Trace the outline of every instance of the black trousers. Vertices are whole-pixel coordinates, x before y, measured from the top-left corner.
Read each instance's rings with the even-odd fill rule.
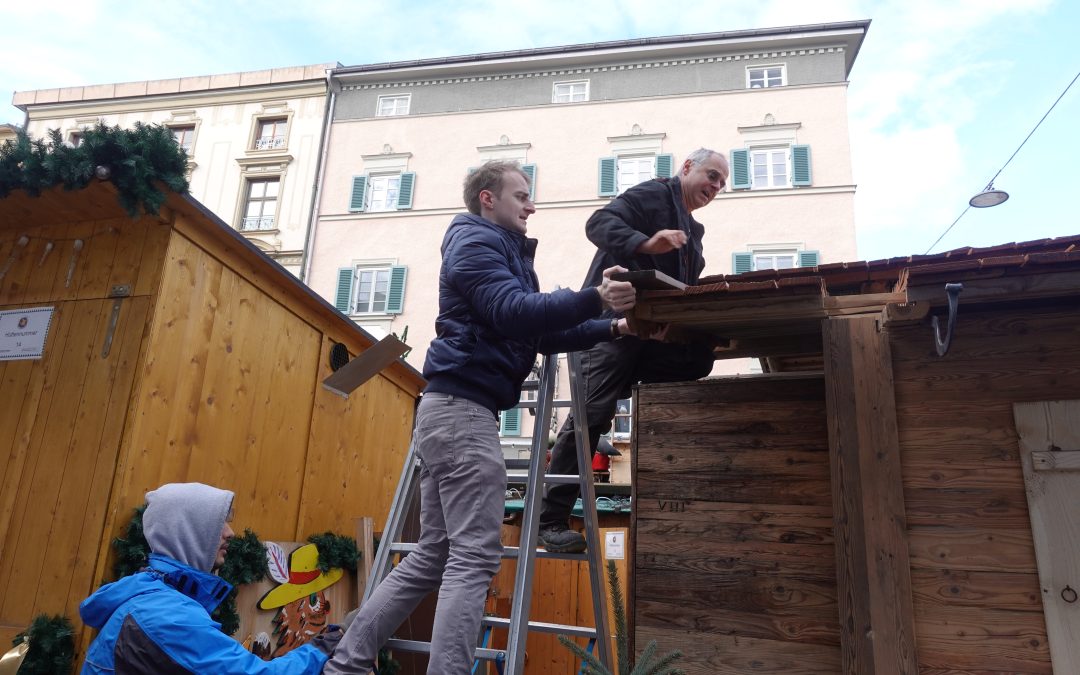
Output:
[[[671,344],[629,337],[601,344],[581,353],[583,387],[585,392],[590,453],[594,453],[600,436],[610,430],[618,400],[631,397],[633,384],[690,381],[707,376],[712,370],[714,360],[711,344]],[[548,486],[545,493],[540,520],[540,527],[567,523],[579,491],[578,484]],[[559,474],[579,474],[574,433],[575,423],[571,412],[560,430],[552,449],[548,473]]]

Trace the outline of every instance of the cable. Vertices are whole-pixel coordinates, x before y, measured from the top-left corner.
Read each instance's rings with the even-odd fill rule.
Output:
[[[990,189],[996,179],[1014,158],[1068,91],[1077,80],[1080,79],[1080,72],[1078,72],[1055,101],[1004,164],[994,175],[990,180],[984,190]],[[970,203],[953,222],[937,239],[927,250],[924,255],[929,254],[932,249],[938,244],[967,212],[971,208]]]

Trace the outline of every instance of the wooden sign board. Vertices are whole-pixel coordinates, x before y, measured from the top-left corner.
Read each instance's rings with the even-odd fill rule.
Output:
[[[322,382],[324,388],[345,398],[353,391],[387,367],[393,363],[410,348],[393,335],[389,335],[351,360]]]

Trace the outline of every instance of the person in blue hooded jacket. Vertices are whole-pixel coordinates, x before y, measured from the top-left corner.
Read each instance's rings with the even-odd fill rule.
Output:
[[[147,493],[142,527],[151,551],[146,569],[105,585],[80,604],[79,613],[86,624],[100,631],[87,652],[81,674],[120,673],[132,675],[201,675],[318,674],[341,634],[337,627],[277,659],[264,661],[222,632],[210,615],[233,587],[213,573],[224,561],[227,544],[234,534],[230,526],[233,492],[198,483],[173,483]]]
[[[488,586],[500,563],[503,547],[500,540],[506,477],[498,430],[498,412],[515,406],[538,353],[558,353],[584,349],[628,332],[625,320],[596,320],[605,309],[622,312],[635,304],[633,285],[609,279],[619,267],[608,268],[596,287],[541,293],[533,265],[537,241],[526,237],[527,220],[535,211],[526,174],[514,162],[488,162],[467,177],[463,196],[470,213],[454,217],[443,239],[436,335],[428,350],[423,373],[428,382],[417,411],[413,443],[420,458],[421,528],[417,549],[403,559],[365,602],[324,669],[327,674],[368,673],[382,645],[428,593],[439,588],[432,635],[428,675],[462,675],[470,671]]]

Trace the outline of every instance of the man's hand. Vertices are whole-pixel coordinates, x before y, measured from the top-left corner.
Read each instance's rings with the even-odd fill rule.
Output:
[[[685,232],[675,229],[667,229],[659,231],[637,247],[635,253],[655,255],[667,253],[682,248],[687,242],[687,236]]]
[[[605,308],[619,312],[625,311],[633,307],[636,301],[636,292],[631,282],[619,281],[611,281],[610,276],[614,273],[628,271],[619,265],[604,270],[602,283],[597,288]]]

